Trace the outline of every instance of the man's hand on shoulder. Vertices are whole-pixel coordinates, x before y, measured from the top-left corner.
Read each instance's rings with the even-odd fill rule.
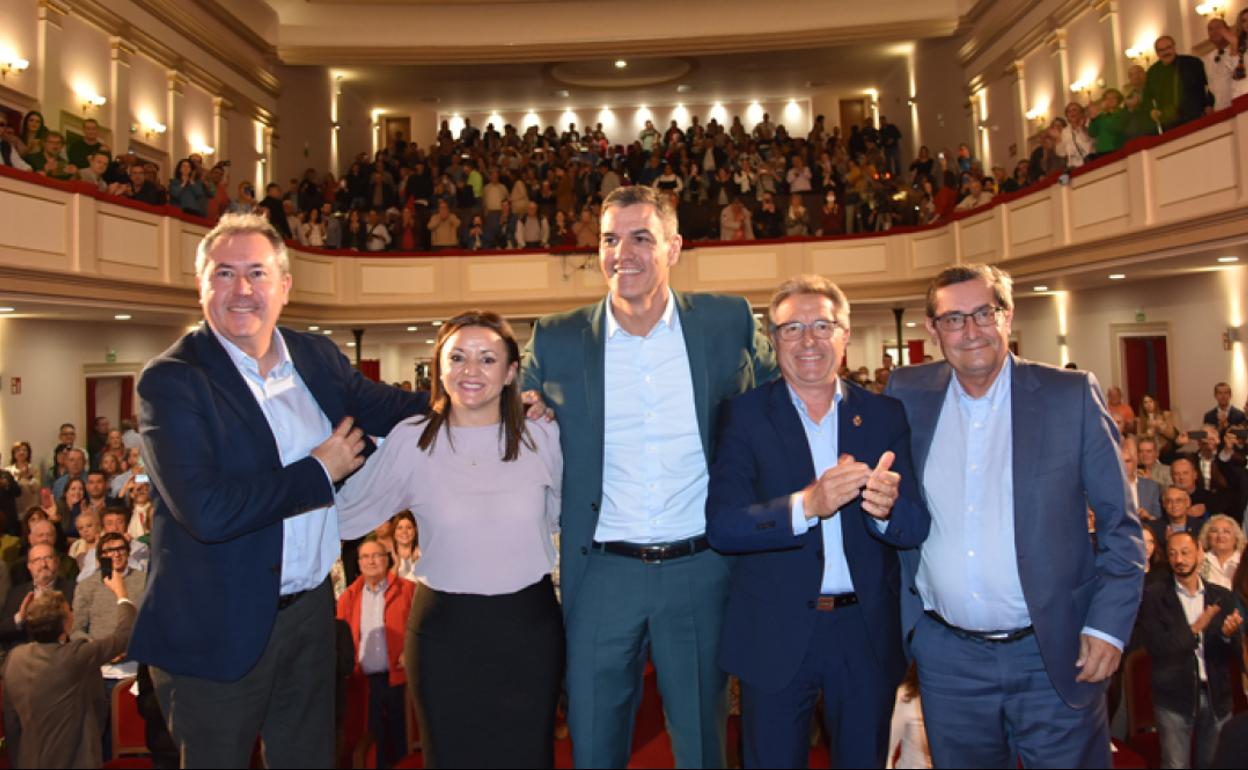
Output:
[[[320,461],[333,482],[338,482],[360,467],[364,460],[362,454],[364,446],[363,431],[358,428],[353,428],[353,421],[351,417],[346,417],[339,424],[329,438],[309,453]]]
[[[526,408],[526,417],[530,420],[544,420],[551,423],[555,418],[555,413],[543,400],[539,391],[535,390],[526,390],[521,393],[521,399]]]

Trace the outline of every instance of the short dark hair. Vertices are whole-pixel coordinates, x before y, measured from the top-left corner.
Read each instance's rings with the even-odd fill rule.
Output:
[[[1174,538],[1181,536],[1189,537],[1198,548],[1202,547],[1196,534],[1186,529],[1182,529],[1169,532],[1168,532],[1165,539],[1167,543]]]
[[[935,299],[937,291],[948,286],[981,279],[987,282],[992,289],[996,303],[1005,310],[1013,310],[1012,279],[1008,273],[994,266],[981,263],[950,266],[941,271],[932,281],[927,290],[925,311],[928,318],[936,318]]]
[[[609,208],[623,208],[634,205],[649,205],[653,206],[663,225],[665,239],[670,239],[678,234],[678,222],[677,213],[668,196],[655,188],[645,185],[618,186],[603,201],[602,208],[604,212]]]
[[[41,643],[56,642],[65,631],[65,622],[68,617],[69,605],[63,593],[59,591],[53,590],[36,594],[26,609],[24,623],[27,633],[33,641]]]
[[[129,542],[123,534],[112,532],[101,534],[97,542],[96,551],[97,565],[102,565],[104,562],[104,551],[107,545],[114,542],[119,541],[129,550]]]

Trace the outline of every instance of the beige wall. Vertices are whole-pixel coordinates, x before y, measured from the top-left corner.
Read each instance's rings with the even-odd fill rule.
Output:
[[[314,168],[321,174],[330,169],[330,136],[332,131],[330,109],[332,86],[326,68],[302,67],[280,67],[277,72],[282,82],[282,94],[278,102],[278,115],[286,117],[279,125],[280,140],[276,151],[274,179],[285,187],[287,179],[301,176],[306,168]]]
[[[915,60],[919,133],[922,143],[928,145],[934,155],[945,147],[955,151],[959,143],[972,141],[972,130],[969,112],[964,106],[967,96],[964,90],[964,75],[957,62],[958,41],[953,39],[919,41],[916,45]]]

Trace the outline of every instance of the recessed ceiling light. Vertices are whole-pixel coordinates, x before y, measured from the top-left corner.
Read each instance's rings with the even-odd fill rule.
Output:
[[[308,330],[313,332],[321,330],[320,329],[320,327],[316,325],[312,325],[308,327]]]
[[[906,322],[906,326],[909,328],[914,328],[917,326],[917,322]]]
[[[413,332],[418,331],[419,326],[409,326],[405,328],[407,332]]]
[[[332,335],[333,331],[330,329],[326,329],[322,331],[323,336],[324,335]]]
[[[350,341],[346,343],[346,347],[352,348],[356,347],[356,343],[354,341]]]
[[[621,69],[626,68],[628,65],[627,61],[622,59],[617,59],[614,63],[614,67]]]
[[[444,324],[443,323],[442,321],[433,321],[432,324],[433,327],[440,327]]]
[[[115,314],[114,319],[121,321],[131,320],[132,316],[130,314],[126,314],[122,313],[123,314]]]
[[[15,312],[15,307],[4,306],[6,307],[0,307],[0,313],[8,313]]]
[[[1111,280],[1122,280],[1126,278],[1126,275],[1121,273],[1114,273],[1116,274],[1111,274],[1107,277]]]
[[[1040,292],[1044,292],[1049,290],[1049,287],[1046,285],[1037,285],[1033,287],[1033,291]]]
[[[1224,256],[1217,259],[1218,263],[1233,263],[1239,261],[1239,257],[1235,256]]]
[[[435,344],[437,340],[433,339],[427,339],[425,340],[426,344]]]

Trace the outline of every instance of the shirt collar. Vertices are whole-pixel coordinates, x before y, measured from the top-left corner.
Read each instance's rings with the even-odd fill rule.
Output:
[[[1179,581],[1177,577],[1175,579],[1175,585],[1176,589],[1180,594],[1189,598],[1195,598],[1199,596],[1203,596],[1205,592],[1205,585],[1203,580],[1198,577],[1198,590],[1194,593],[1189,593]]]
[[[259,362],[213,328],[213,333],[224,348],[234,365],[241,371],[252,373],[259,375]],[[285,340],[276,327],[273,332],[273,343],[278,353],[278,360],[269,373],[269,377],[283,377],[289,372],[288,367],[293,366]]]
[[[814,422],[811,419],[804,403],[798,394],[790,384],[785,382],[791,400],[800,417],[804,420]],[[832,407],[825,416],[824,419],[835,414],[838,407],[844,396],[845,386],[842,380],[838,376],[835,382],[835,392]]]
[[[996,379],[991,386],[983,399],[973,399],[965,390],[955,374],[951,379],[951,386],[960,403],[965,405],[973,403],[986,403],[995,408],[1004,406],[1011,392],[1013,360],[1011,356],[1007,355],[1006,361]]]
[[[676,297],[673,290],[669,288],[669,293],[664,311],[658,322],[647,336],[649,336],[659,329],[661,325],[665,325],[674,330],[679,328],[678,318],[675,314]],[[606,301],[605,328],[605,338],[610,339],[623,330],[614,314],[611,300],[613,296],[609,293]]]
[[[364,589],[370,593],[377,595],[381,595],[385,593],[388,588],[389,582],[388,574],[382,580],[375,588],[370,587],[366,579],[364,582]]]

